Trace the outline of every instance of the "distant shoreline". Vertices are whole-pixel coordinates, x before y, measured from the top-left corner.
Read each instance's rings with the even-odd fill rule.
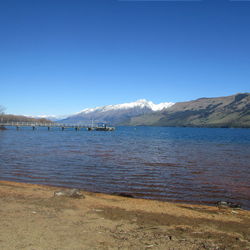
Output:
[[[171,128],[218,128],[235,129],[250,129],[250,126],[242,126],[244,127],[235,126],[229,127],[231,126],[192,126],[194,125],[186,126],[162,126],[158,125],[160,126],[152,125],[119,125],[115,127],[136,127],[134,128],[139,127],[154,127]],[[9,129],[5,127],[1,127],[0,125],[0,130],[6,130]]]

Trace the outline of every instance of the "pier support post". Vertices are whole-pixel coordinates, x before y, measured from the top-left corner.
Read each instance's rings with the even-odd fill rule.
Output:
[[[16,126],[16,130],[19,130],[19,128],[20,127]]]
[[[64,131],[64,127],[62,127],[62,131]]]
[[[48,127],[48,130],[50,130],[50,127]]]
[[[32,126],[32,129],[35,130],[35,126]]]

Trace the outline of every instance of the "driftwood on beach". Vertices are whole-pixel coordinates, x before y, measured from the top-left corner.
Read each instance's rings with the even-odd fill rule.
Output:
[[[55,191],[54,193],[54,197],[63,197],[76,198],[81,199],[85,198],[85,197],[79,189],[71,189],[69,190],[65,190]]]

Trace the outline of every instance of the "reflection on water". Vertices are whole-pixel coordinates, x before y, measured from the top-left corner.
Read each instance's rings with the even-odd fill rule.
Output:
[[[250,209],[250,129],[219,129],[197,128],[180,128],[120,127],[114,132],[55,130],[48,131],[42,128],[33,131],[27,128],[18,131],[11,129],[4,131],[0,131],[0,179],[61,186],[76,187],[91,191],[111,193],[130,193],[137,197],[164,200],[211,204],[219,200],[226,200],[240,203],[246,208]]]

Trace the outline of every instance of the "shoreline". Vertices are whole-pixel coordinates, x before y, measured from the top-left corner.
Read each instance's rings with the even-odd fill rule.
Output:
[[[55,191],[69,189],[60,187],[4,181],[0,181],[0,201],[2,205],[0,210],[2,225],[0,232],[0,249],[7,249],[174,249],[250,249],[250,211],[241,209],[221,208],[211,206],[170,202],[135,198],[99,193],[94,193],[81,190],[85,199],[76,199],[64,197],[53,197]]]
[[[188,206],[195,206],[214,207],[218,207],[217,203],[221,201],[219,200],[216,202],[201,202],[189,200],[188,201],[182,200],[174,200],[156,199],[152,198],[136,197],[133,193],[125,192],[115,192],[109,193],[87,190],[76,187],[69,186],[65,185],[57,185],[47,184],[33,183],[22,181],[2,180],[0,180],[0,184],[2,182],[7,182],[19,184],[36,185],[44,187],[49,187],[58,189],[78,189],[85,193],[98,194],[108,195],[135,199],[153,201],[174,204],[182,204]],[[240,207],[241,210],[249,211],[250,213],[250,208]],[[234,203],[237,204],[239,203]]]

